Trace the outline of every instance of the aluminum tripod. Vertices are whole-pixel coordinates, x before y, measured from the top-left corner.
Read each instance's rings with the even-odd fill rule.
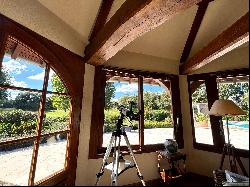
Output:
[[[117,128],[112,134],[109,145],[107,147],[102,163],[99,173],[95,174],[97,175],[96,186],[98,185],[100,178],[104,173],[104,168],[109,169],[112,171],[111,176],[111,186],[117,186],[117,179],[119,175],[128,169],[134,167],[136,167],[137,171],[137,174],[143,185],[144,186],[146,186],[141,173],[138,166],[134,155],[130,144],[126,133],[123,127],[122,129],[121,127],[123,118],[124,120],[124,115],[121,115],[120,119],[118,119]],[[123,159],[120,149],[121,136],[123,136],[126,142],[130,155],[133,160],[133,164],[129,163],[131,162],[127,160],[126,159],[122,169],[120,169],[121,167],[121,162]],[[113,145],[113,162],[109,163],[107,161],[110,155],[112,148]]]

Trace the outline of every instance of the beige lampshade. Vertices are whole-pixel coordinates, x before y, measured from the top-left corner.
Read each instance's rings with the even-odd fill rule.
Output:
[[[209,112],[207,113],[210,115],[220,116],[231,115],[245,115],[245,112],[232,101],[230,100],[225,100],[219,99],[214,102]]]

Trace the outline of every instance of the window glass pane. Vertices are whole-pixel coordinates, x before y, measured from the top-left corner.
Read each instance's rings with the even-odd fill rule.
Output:
[[[115,77],[108,79],[110,80],[106,83],[105,92],[105,108],[104,115],[105,115],[103,132],[103,147],[106,147],[109,143],[112,133],[116,128],[116,123],[119,118],[121,110],[120,110],[122,105],[125,109],[125,110],[129,110],[130,102],[132,101],[137,104],[138,96],[138,84],[131,79],[131,83],[124,81],[123,77]],[[139,145],[139,133],[138,129],[139,125],[139,120],[130,120],[127,118],[123,120],[123,127],[125,128],[129,141],[131,145]],[[133,107],[133,112],[135,113],[139,112],[137,106]],[[121,138],[121,145],[126,145],[124,138]],[[138,82],[138,79],[133,80]]]
[[[43,122],[42,134],[65,130],[69,128],[70,112],[70,98],[71,97],[62,95],[54,94],[47,94],[46,97],[45,114]]]
[[[172,110],[171,95],[168,88],[170,84],[163,82],[163,83],[156,79],[148,78],[144,78],[143,90],[144,110],[144,145],[150,144],[154,144],[163,143],[167,139],[173,139],[174,135],[172,115]]]
[[[28,140],[30,141],[19,142],[0,146],[0,186],[16,186],[18,185],[23,186],[27,186],[28,184],[29,173],[30,171],[31,161],[33,150],[33,140]]]
[[[41,94],[15,90],[7,89],[0,89],[0,93],[5,96],[0,99],[0,141],[4,141],[12,139],[20,138],[28,136],[32,136],[35,135],[36,125],[37,127],[38,113],[39,103]]]
[[[63,93],[67,93],[67,90],[63,83],[59,77],[54,71],[52,68],[50,69],[49,78],[47,90],[48,91]]]
[[[66,156],[67,140],[67,133],[62,133],[47,137],[42,137],[40,142],[37,161],[35,177],[35,182],[37,182],[63,169],[64,169],[65,160]]]
[[[64,168],[67,140],[67,132],[63,132],[47,137],[43,137],[40,144],[39,149],[37,163],[35,178],[35,182],[36,182]],[[70,96],[64,96],[56,94],[46,94],[45,116],[43,121],[42,130],[42,135],[46,134],[69,129],[70,111]]]
[[[230,143],[234,145],[237,148],[249,150],[249,86],[248,77],[237,77],[233,80],[229,78],[223,78],[217,79],[218,84],[217,82],[219,93],[219,98],[222,99],[227,99],[231,100],[243,110],[245,111],[246,115],[234,116],[228,116],[228,123],[230,139]],[[228,134],[226,126],[226,116],[221,119],[223,120],[223,124],[225,137],[225,142],[228,142]]]
[[[208,113],[208,105],[206,87],[204,81],[191,81],[190,85],[191,89],[191,91],[194,90],[192,94],[192,108],[194,125],[195,133],[195,139],[197,143],[200,143],[213,145],[213,140],[211,127],[210,120]]]
[[[18,87],[37,89],[41,90],[43,86],[44,74],[44,68],[43,66],[39,66],[36,62],[33,62],[29,60],[17,57],[16,59],[11,58],[11,55],[10,55],[6,53],[4,56],[2,66],[3,71],[6,73],[7,77],[5,82],[3,83],[5,84]]]

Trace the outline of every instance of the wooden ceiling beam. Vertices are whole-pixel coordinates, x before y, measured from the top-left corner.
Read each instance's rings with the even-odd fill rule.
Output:
[[[105,24],[110,11],[114,0],[102,0],[102,1],[98,14],[90,36],[89,39],[90,43],[92,41],[95,36],[96,38],[97,33],[102,29]]]
[[[247,12],[247,13],[220,34],[205,47],[203,48],[187,61],[180,66],[180,74],[188,74],[206,65],[212,61],[220,57],[234,49],[240,46],[249,41],[249,12]]]
[[[186,61],[189,55],[193,45],[195,39],[199,29],[204,16],[208,6],[209,2],[214,1],[212,0],[203,0],[202,2],[198,3],[198,7],[196,15],[192,24],[191,29],[189,33],[189,35],[185,44],[185,45],[180,61],[180,63],[182,63]]]
[[[14,59],[15,59],[19,56],[23,49],[22,45],[18,43],[17,44],[12,54],[11,53],[11,58]]]
[[[142,0],[138,1],[132,0],[127,0],[116,12],[100,31],[97,34],[90,44],[86,46],[85,51],[85,62],[94,65],[101,65],[113,56],[120,50],[138,37],[155,28],[171,18],[178,13],[202,1],[200,0]]]

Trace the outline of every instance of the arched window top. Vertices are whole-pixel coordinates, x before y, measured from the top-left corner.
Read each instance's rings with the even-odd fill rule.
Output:
[[[67,94],[68,90],[62,79],[60,77],[54,70],[50,63],[37,52],[33,49],[16,38],[10,35],[8,35],[5,46],[5,54],[3,59],[2,66],[3,71],[9,74],[9,80],[4,83],[5,84],[17,87],[28,88],[39,90],[43,90],[43,83],[45,79],[45,71],[47,65],[50,71],[48,79],[48,84],[47,91],[52,92],[64,93]]]

